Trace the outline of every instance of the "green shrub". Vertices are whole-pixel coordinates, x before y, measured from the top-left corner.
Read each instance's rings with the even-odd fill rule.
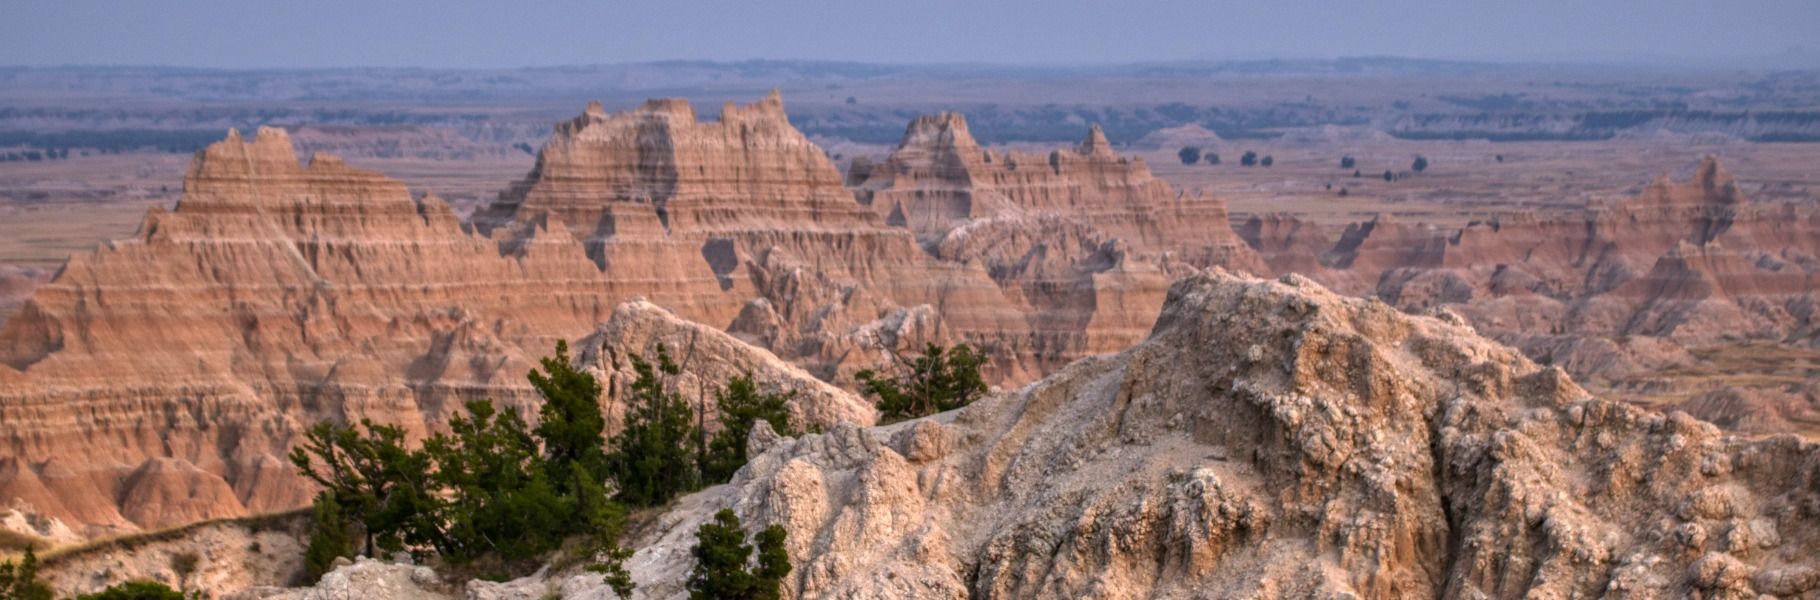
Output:
[[[623,430],[611,440],[612,449],[607,458],[608,469],[619,488],[619,500],[633,506],[660,506],[679,494],[697,489],[700,479],[697,467],[700,441],[694,412],[678,393],[670,389],[658,376],[673,377],[681,372],[661,344],[657,348],[657,362],[655,366],[634,353],[631,360],[636,377],[630,388],[626,419]]]
[[[759,392],[750,372],[729,380],[726,386],[716,391],[716,406],[719,412],[720,429],[709,441],[701,469],[703,477],[708,482],[726,482],[747,462],[746,443],[754,424],[763,420],[781,435],[792,436],[799,434],[790,425],[788,403],[794,393],[768,394]]]
[[[966,406],[988,390],[979,370],[986,358],[965,343],[946,349],[929,342],[919,357],[898,360],[898,374],[894,377],[885,377],[869,369],[856,373],[863,394],[876,398],[876,405],[886,420],[916,418]]]
[[[112,586],[98,593],[77,596],[77,600],[187,600],[185,595],[163,584],[149,581],[131,581]]]
[[[0,562],[0,600],[52,600],[53,593],[49,586],[37,580],[38,562],[34,548],[28,545],[19,563],[10,561]]]
[[[785,546],[787,534],[781,526],[773,525],[756,535],[758,557],[755,565],[750,563],[754,547],[746,542],[746,535],[740,520],[731,509],[723,509],[715,514],[713,519],[698,528],[696,546],[691,550],[696,563],[687,582],[691,600],[775,600],[781,596],[781,585],[792,569]]]

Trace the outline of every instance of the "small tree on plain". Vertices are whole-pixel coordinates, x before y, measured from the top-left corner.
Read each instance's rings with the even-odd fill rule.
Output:
[[[1274,164],[1274,160],[1273,156],[1265,155],[1260,161],[1260,165],[1267,168],[1272,166]]]
[[[1415,158],[1411,168],[1414,172],[1421,173],[1428,167],[1428,161],[1424,156],[1419,156]]]
[[[1347,155],[1340,160],[1340,168],[1345,169],[1353,169],[1356,164],[1354,157]]]
[[[1217,165],[1221,164],[1221,159],[1218,153],[1207,152],[1203,154],[1202,161],[1208,165]]]
[[[1390,182],[1394,181],[1395,177],[1394,173],[1390,170],[1386,170],[1382,175],[1383,181]]]
[[[1253,166],[1257,163],[1258,155],[1252,151],[1246,151],[1241,157],[1241,165],[1248,167]]]
[[[1178,152],[1178,156],[1183,165],[1192,165],[1200,161],[1202,157],[1200,148],[1192,146],[1182,147]]]

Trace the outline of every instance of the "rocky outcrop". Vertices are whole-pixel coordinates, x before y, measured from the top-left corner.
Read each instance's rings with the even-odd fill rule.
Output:
[[[1590,396],[1560,371],[1478,335],[1457,316],[1411,317],[1384,303],[1335,294],[1298,275],[1263,282],[1217,272],[1178,281],[1149,340],[1118,355],[1086,359],[1015,392],[996,394],[958,411],[885,427],[838,426],[826,433],[780,440],[762,427],[751,439],[756,458],[729,483],[683,498],[646,530],[630,563],[641,598],[681,598],[695,528],[719,508],[734,508],[751,527],[782,525],[795,567],[787,584],[790,598],[892,598],[1447,597],[1502,598],[1597,596],[1743,598],[1810,595],[1820,590],[1812,559],[1820,546],[1820,446],[1791,437],[1755,441],[1734,437],[1680,413],[1665,415]],[[528,600],[560,586],[564,595],[601,589],[565,570],[486,587]]]

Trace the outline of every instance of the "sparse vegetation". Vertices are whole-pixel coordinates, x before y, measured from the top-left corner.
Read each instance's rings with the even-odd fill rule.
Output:
[[[1208,152],[1203,154],[1202,161],[1208,165],[1217,165],[1221,164],[1221,159],[1218,153]]]
[[[1266,155],[1260,159],[1259,164],[1262,166],[1267,168],[1272,166],[1274,164],[1274,160],[1273,156]]]
[[[451,562],[462,563],[487,555],[509,563],[533,558],[556,549],[568,536],[587,534],[587,550],[603,560],[600,569],[613,573],[626,555],[617,545],[626,512],[607,496],[607,457],[601,442],[605,423],[598,404],[600,387],[589,374],[570,367],[566,344],[558,342],[555,355],[541,360],[542,372],[533,371],[527,376],[543,398],[540,424],[532,431],[515,411],[497,411],[489,401],[468,402],[465,415],[452,419],[449,433],[434,436],[419,450],[404,449],[402,430],[363,421],[364,431],[322,423],[312,429],[304,445],[293,451],[292,460],[306,475],[324,487],[313,511],[315,529],[305,562],[311,575],[318,577],[337,556],[346,556],[352,546],[346,532],[355,528],[364,535],[366,551],[431,548]]]
[[[1200,161],[1202,157],[1201,149],[1193,146],[1182,147],[1178,152],[1178,156],[1183,165],[1193,165]]]
[[[51,600],[53,596],[52,590],[44,583],[37,580],[38,560],[33,547],[27,546],[20,560],[17,564],[10,560],[0,563],[0,600]]]
[[[695,560],[687,585],[691,600],[775,600],[781,596],[781,582],[793,570],[784,544],[787,538],[787,532],[779,525],[771,525],[756,535],[757,561],[752,560],[754,545],[746,541],[746,534],[738,516],[731,509],[723,509],[715,514],[713,519],[697,528],[697,545],[691,550]]]
[[[188,597],[182,593],[161,583],[150,581],[130,581],[109,587],[98,593],[77,596],[77,600],[188,600],[188,598],[200,598],[200,592]]]
[[[760,421],[766,422],[774,431],[787,436],[794,436],[798,433],[791,427],[788,403],[793,394],[770,394],[760,392],[750,373],[730,379],[726,386],[716,391],[715,402],[720,415],[720,428],[708,442],[701,467],[703,478],[708,482],[726,482],[747,462],[746,442],[754,425]]]
[[[630,506],[661,506],[677,495],[696,489],[700,482],[697,457],[700,440],[693,411],[678,393],[670,389],[659,376],[674,377],[681,372],[663,346],[658,345],[655,365],[634,354],[631,359],[636,378],[631,385],[624,428],[612,441],[613,450],[607,457],[609,473],[619,486],[619,499]]]
[[[988,390],[979,370],[986,358],[966,343],[947,348],[928,342],[921,355],[908,359],[896,356],[898,374],[894,377],[885,377],[869,369],[856,373],[863,394],[876,398],[877,406],[885,420],[916,418],[966,406]]]
[[[1258,155],[1253,151],[1246,151],[1241,157],[1240,165],[1247,167],[1253,166],[1257,163]]]

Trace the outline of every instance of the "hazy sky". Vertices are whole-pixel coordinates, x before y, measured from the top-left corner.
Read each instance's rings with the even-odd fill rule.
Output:
[[[1313,58],[1372,55],[1432,58],[1622,62],[1722,61],[1779,54],[1805,44],[1807,56],[1820,49],[1820,0],[1309,0],[1069,2],[1058,0],[792,0],[601,2],[546,1],[474,2],[455,0],[166,0],[162,1],[0,0],[0,65],[110,64],[245,67],[420,66],[431,67],[495,67],[589,64],[674,59],[818,59],[872,62],[1105,63],[1198,59]]]

